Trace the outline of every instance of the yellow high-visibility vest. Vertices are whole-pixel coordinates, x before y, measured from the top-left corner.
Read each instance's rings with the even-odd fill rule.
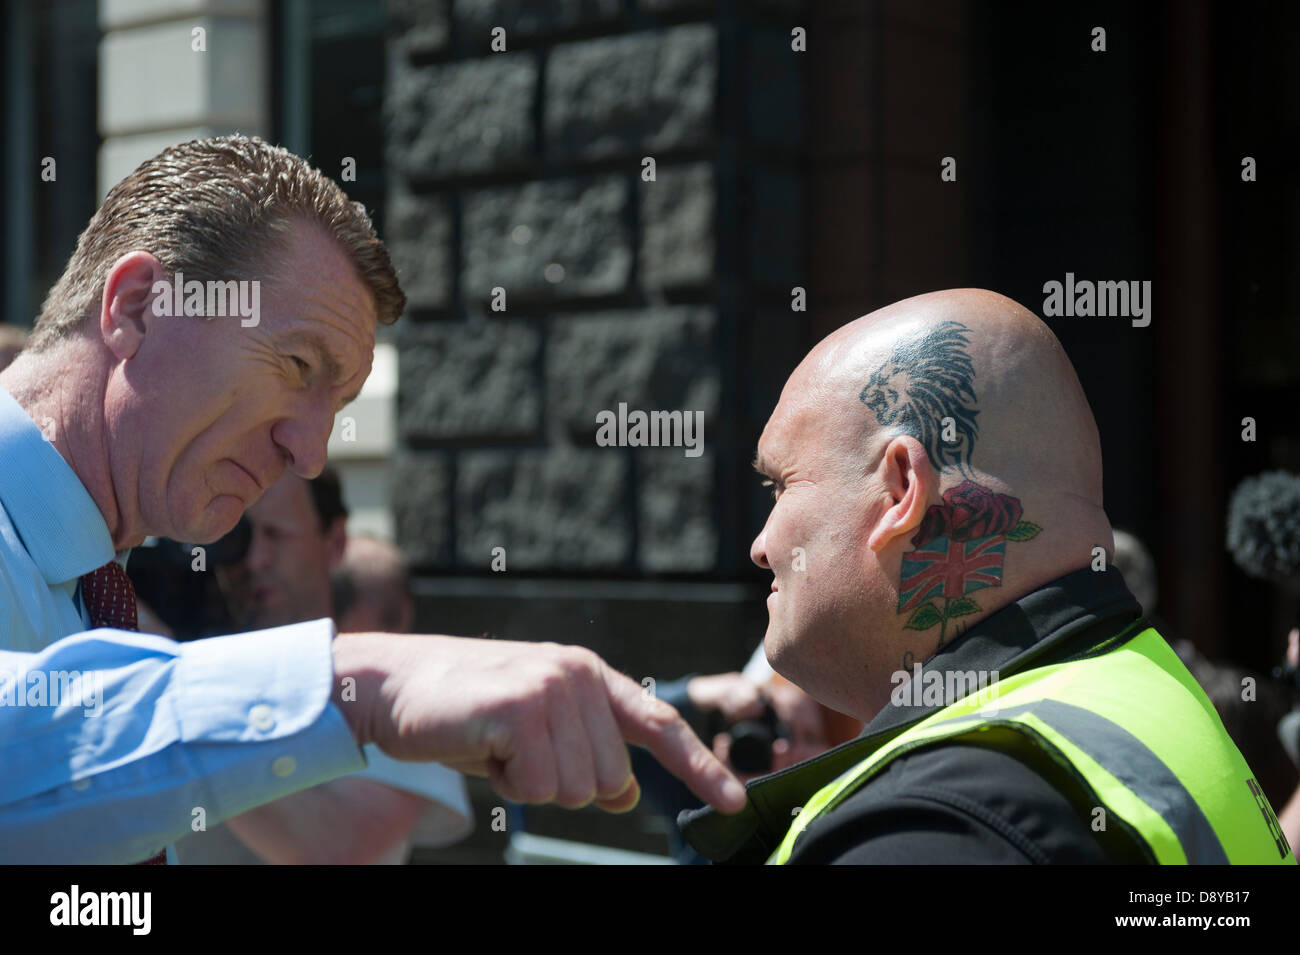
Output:
[[[994,689],[960,699],[896,736],[821,790],[803,808],[768,864],[784,864],[790,858],[797,836],[816,818],[831,811],[899,756],[946,741],[974,742],[1010,751],[1008,740],[1022,746],[1028,741],[1084,782],[1094,799],[1093,830],[1122,821],[1145,842],[1153,857],[1162,864],[1297,863],[1269,803],[1204,692],[1161,636],[1149,627],[1133,637],[1087,658],[1034,668],[993,684]]]

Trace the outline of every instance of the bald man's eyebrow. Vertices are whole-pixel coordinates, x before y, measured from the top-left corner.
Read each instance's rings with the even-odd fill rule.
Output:
[[[752,460],[751,465],[758,475],[772,481],[776,480],[776,470],[771,467],[769,462],[759,454]]]

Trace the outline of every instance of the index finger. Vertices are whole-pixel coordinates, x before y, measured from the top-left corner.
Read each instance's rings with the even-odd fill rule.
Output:
[[[680,779],[700,798],[721,811],[729,813],[739,812],[746,804],[747,798],[743,785],[703,744],[673,707],[661,700],[645,696],[640,685],[606,666],[604,672],[610,705],[623,737],[627,742],[647,748],[667,770]]]

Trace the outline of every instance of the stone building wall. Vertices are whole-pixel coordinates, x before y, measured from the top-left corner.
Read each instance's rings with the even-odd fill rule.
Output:
[[[799,5],[618,0],[435,3],[393,0],[386,95],[388,191],[385,232],[410,299],[409,315],[393,330],[400,357],[394,508],[398,539],[417,569],[421,627],[586,643],[621,665],[665,679],[690,669],[737,666],[762,635],[762,585],[746,572],[749,542],[762,521],[763,504],[749,467],[756,439],[806,341],[804,314],[791,310],[791,288],[803,283],[802,56],[791,44]],[[597,413],[628,410],[703,412],[703,453],[689,457],[681,447],[599,447]]]

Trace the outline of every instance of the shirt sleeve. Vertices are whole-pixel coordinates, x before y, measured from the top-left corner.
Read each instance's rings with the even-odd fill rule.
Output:
[[[363,751],[368,765],[357,776],[366,779],[431,800],[444,803],[462,812],[468,813],[469,803],[463,777],[456,771],[436,763],[399,761],[390,757],[374,744],[368,744]]]
[[[1113,825],[1110,832],[1092,830],[1087,794],[1080,792],[1063,793],[1032,766],[1005,752],[976,744],[951,744],[925,749],[893,761],[881,775],[822,818],[816,819],[798,840],[790,862],[822,864],[1073,864],[1134,863],[1148,861],[1128,835]]]
[[[0,863],[130,863],[149,857],[175,838],[294,792],[363,768],[366,762],[341,713],[331,701],[333,623],[320,620],[279,628],[185,643],[133,632],[99,629],[69,636],[38,653],[0,652]]]
[[[452,843],[468,834],[473,829],[473,812],[464,777],[456,771],[437,763],[399,761],[388,756],[372,743],[363,748],[368,766],[356,776],[425,798],[429,803],[410,835],[412,844],[437,848]]]

